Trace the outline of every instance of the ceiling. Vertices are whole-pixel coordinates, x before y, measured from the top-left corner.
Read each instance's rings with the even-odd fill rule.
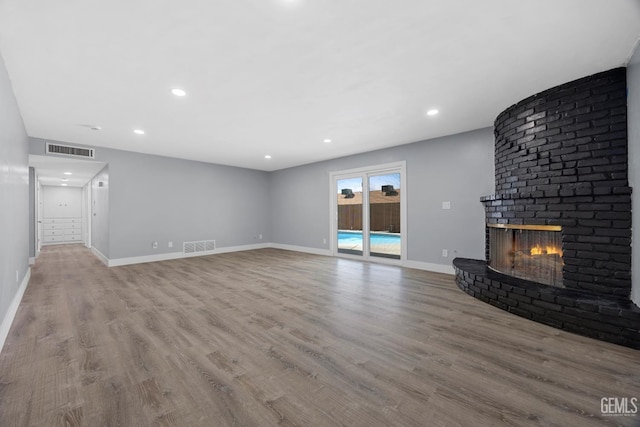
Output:
[[[542,0],[531,2],[507,0],[393,1],[385,0],[109,0],[0,0],[0,46],[29,136],[204,161],[269,171],[490,126],[502,110],[527,96],[583,76],[625,65],[640,35],[640,3],[636,0]],[[169,90],[182,87],[188,95],[176,98]],[[426,116],[429,109],[439,109],[439,115]],[[146,131],[144,135],[133,134],[134,128]]]
[[[29,165],[35,168],[38,174],[38,178],[41,185],[52,185],[59,186],[63,185],[71,187],[81,187],[88,183],[99,171],[105,167],[106,163],[100,162],[49,156],[29,155]]]

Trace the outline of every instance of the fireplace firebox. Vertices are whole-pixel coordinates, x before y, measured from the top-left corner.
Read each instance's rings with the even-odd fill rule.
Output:
[[[563,265],[562,254],[561,226],[553,226],[488,224],[489,236],[489,267],[501,273],[543,284],[562,288],[562,269]]]

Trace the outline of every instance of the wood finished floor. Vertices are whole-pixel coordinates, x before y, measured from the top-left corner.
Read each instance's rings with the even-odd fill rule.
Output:
[[[635,425],[640,417],[604,417],[600,412],[601,397],[640,397],[640,352],[582,337],[522,319],[471,298],[456,287],[452,276],[390,266],[269,249],[112,268],[106,268],[85,248],[78,245],[45,247],[33,268],[31,280],[0,358],[0,426],[379,426],[487,426],[510,425],[574,426]]]

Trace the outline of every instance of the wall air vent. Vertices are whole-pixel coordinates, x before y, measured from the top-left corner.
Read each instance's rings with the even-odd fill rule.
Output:
[[[50,143],[46,143],[46,154],[53,154],[94,159],[95,157],[95,150],[91,148],[77,147]]]
[[[207,252],[212,251],[216,249],[215,244],[215,240],[202,240],[204,241],[184,242],[183,245],[183,253],[192,253]]]

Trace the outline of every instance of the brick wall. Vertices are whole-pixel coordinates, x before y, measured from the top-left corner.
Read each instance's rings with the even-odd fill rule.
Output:
[[[604,295],[628,296],[631,288],[631,189],[628,185],[627,164],[626,68],[618,68],[561,85],[530,97],[510,107],[498,116],[495,122],[495,195],[483,197],[488,223],[556,225],[562,226],[563,242],[563,283],[567,288],[578,289]]]

